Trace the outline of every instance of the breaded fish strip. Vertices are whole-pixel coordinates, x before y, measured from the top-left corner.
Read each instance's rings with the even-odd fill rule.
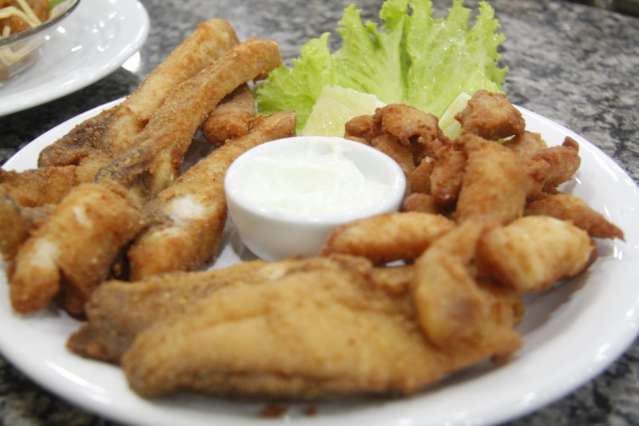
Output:
[[[97,180],[115,180],[128,186],[132,184],[144,173],[149,178],[142,186],[152,194],[159,192],[171,183],[178,174],[184,153],[190,144],[193,136],[205,118],[225,96],[241,85],[261,75],[265,75],[282,62],[277,44],[271,41],[261,40],[249,40],[235,47],[213,64],[205,68],[195,76],[183,82],[154,114],[142,132],[136,137],[132,148],[121,155],[99,172]]]
[[[364,257],[377,264],[398,260],[416,259],[434,240],[454,228],[454,223],[443,216],[416,212],[405,212],[403,213],[389,213],[359,220],[340,226],[330,236],[321,254],[325,255],[338,253]]]
[[[436,241],[415,263],[415,279],[413,287],[413,296],[417,310],[418,320],[429,341],[440,348],[464,346],[480,347],[486,344],[495,345],[497,356],[504,357],[517,350],[521,343],[520,338],[513,328],[520,317],[521,309],[521,302],[514,292],[502,291],[489,284],[480,285],[474,275],[470,266],[475,256],[477,243],[487,224],[471,220],[462,224]]]
[[[199,24],[196,30],[179,45],[144,81],[122,104],[114,108],[106,126],[100,133],[91,138],[64,138],[42,152],[39,163],[42,166],[53,164],[60,165],[77,164],[77,159],[71,163],[63,161],[78,157],[77,149],[82,153],[81,169],[78,174],[84,177],[83,181],[91,180],[102,166],[106,165],[112,157],[129,149],[134,143],[135,138],[170,94],[179,84],[193,76],[222,56],[225,52],[238,43],[237,37],[232,27],[226,20],[215,19]],[[100,119],[95,119],[96,123],[100,124]]]
[[[386,134],[382,134],[372,138],[370,141],[370,145],[395,160],[406,175],[412,173],[415,168],[413,153],[410,147],[402,144],[393,136]]]
[[[464,134],[461,139],[468,154],[468,158],[455,214],[456,219],[460,222],[470,219],[485,219],[502,223],[507,223],[523,215],[526,200],[527,186],[527,179],[521,160],[510,150],[495,142],[486,140],[471,134]]]
[[[68,293],[76,308],[78,298],[87,299],[93,289],[107,277],[112,263],[121,247],[134,237],[144,224],[139,208],[122,187],[111,184],[82,184],[69,193],[56,208],[44,225],[38,228],[19,250],[10,271],[11,302],[15,310],[21,313],[28,313],[43,308],[62,290],[65,297]],[[81,315],[81,310],[75,309],[70,314]]]
[[[430,194],[431,191],[430,186],[430,177],[434,167],[434,160],[430,157],[424,157],[419,164],[408,176],[408,181],[411,194],[412,193],[417,193]]]
[[[265,263],[261,261],[241,262],[229,268],[210,271],[189,273],[181,272],[163,274],[151,277],[143,281],[134,282],[110,281],[102,284],[91,296],[86,306],[87,323],[72,335],[67,342],[67,347],[80,356],[118,363],[121,356],[128,348],[137,334],[150,326],[173,316],[188,313],[195,304],[224,286],[244,282],[253,282],[283,275],[275,266],[265,270]]]
[[[507,226],[491,230],[482,237],[478,246],[477,261],[481,272],[492,277],[501,283],[522,293],[543,291],[561,279],[575,276],[581,272],[594,260],[596,253],[594,244],[586,232],[567,222],[547,216],[526,216],[515,221]]]
[[[505,95],[500,93],[494,93],[483,90],[479,90],[473,95],[465,109],[455,117],[462,127],[464,132],[474,134],[486,139],[493,140],[519,135],[524,132],[525,126],[525,122],[520,112],[510,103]]]
[[[213,257],[217,252],[226,220],[226,202],[224,192],[224,177],[227,169],[236,158],[249,149],[267,141],[292,135],[295,128],[295,116],[291,113],[278,113],[271,116],[263,117],[248,135],[228,142],[194,165],[172,185],[160,192],[147,208],[156,219],[156,223],[142,234],[128,251],[132,279],[137,280],[145,278],[151,275],[164,272],[195,269]]]
[[[622,230],[612,223],[608,221],[605,217],[591,208],[582,200],[574,195],[563,193],[558,193],[545,196],[528,204],[525,213],[527,215],[545,215],[572,222],[576,226],[586,231],[591,237],[602,238],[613,238],[624,239],[624,234]]]
[[[255,100],[253,94],[247,85],[243,85],[230,94],[224,101],[217,106],[202,125],[202,131],[207,140],[211,143],[218,144],[230,139],[235,139],[246,135],[249,131],[255,118],[256,110]]]
[[[369,143],[370,140],[380,132],[377,128],[372,115],[360,115],[353,118],[346,122],[345,127],[345,138],[352,139]]]
[[[20,245],[28,238],[29,232],[32,227],[31,222],[22,216],[21,209],[10,195],[0,185],[0,252],[5,260],[9,261],[13,259]]]
[[[131,388],[143,396],[159,396],[182,390],[224,395],[261,396],[280,398],[318,398],[350,394],[413,393],[453,372],[510,348],[512,344],[501,336],[489,337],[479,345],[460,348],[436,348],[425,339],[415,319],[414,307],[409,292],[398,294],[371,283],[367,271],[371,268],[353,260],[352,265],[344,262],[319,268],[306,268],[258,286],[246,284],[227,286],[217,291],[185,315],[156,325],[140,333],[123,358],[122,365]]]
[[[57,204],[70,190],[73,187],[79,183],[76,174],[76,166],[61,166],[59,167],[50,167],[28,170],[21,172],[0,170],[0,185],[15,201],[19,205],[23,207],[36,207],[48,204]]]

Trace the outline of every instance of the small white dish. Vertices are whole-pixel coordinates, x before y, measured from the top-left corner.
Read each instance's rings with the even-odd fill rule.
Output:
[[[288,257],[318,255],[331,232],[340,225],[362,218],[398,210],[406,190],[406,181],[403,171],[393,159],[370,146],[338,137],[299,136],[275,140],[258,146],[241,155],[229,168],[225,177],[225,191],[230,217],[245,245],[260,258],[267,260],[277,260]],[[350,185],[338,177],[334,181],[331,169],[316,168],[322,160],[330,162],[336,157],[344,161],[344,169],[354,164],[356,172],[364,178],[361,186]],[[291,178],[289,185],[272,186],[262,185],[258,188],[245,188],[247,174],[255,172],[258,160],[272,160],[280,157],[281,163],[271,162],[254,177],[268,182],[271,174],[273,183]],[[300,185],[292,180],[302,177],[306,169],[315,176],[310,185],[305,182]],[[384,190],[369,193],[374,198],[357,200],[357,196],[373,186]],[[269,206],[265,201],[284,196],[285,207]],[[281,190],[292,189],[288,194],[276,194],[273,198],[268,192]],[[307,160],[289,167],[288,160]],[[290,170],[291,175],[280,175],[284,169]],[[316,202],[313,207],[307,206],[312,202]],[[255,187],[261,182],[253,181]]]
[[[456,426],[497,424],[527,414],[566,395],[599,374],[619,357],[637,337],[639,330],[639,273],[637,266],[639,255],[639,189],[630,176],[600,150],[578,134],[534,112],[521,108],[529,131],[540,132],[549,145],[559,145],[567,135],[580,144],[581,167],[569,189],[624,230],[627,241],[598,241],[599,257],[587,272],[552,290],[525,300],[526,315],[519,328],[525,344],[509,363],[499,367],[478,366],[456,375],[438,385],[406,398],[367,398],[316,402],[316,416],[307,416],[308,403],[290,403],[286,414],[279,418],[265,419],[258,415],[269,401],[214,398],[187,394],[152,400],[143,399],[130,390],[121,370],[115,366],[78,357],[65,348],[66,340],[82,323],[53,308],[28,317],[16,315],[11,309],[7,279],[0,266],[0,350],[0,352],[26,375],[50,391],[78,406],[121,423],[144,426],[208,426],[217,425],[240,426],[318,426],[365,425],[369,426],[444,425]],[[111,102],[72,118],[39,137],[15,154],[2,168],[9,170],[23,170],[36,167],[38,153],[84,120],[115,104]],[[240,262],[244,247],[234,243],[233,228],[222,244],[220,256],[208,267],[221,268]]]
[[[85,87],[104,77],[115,70],[141,48],[147,38],[149,27],[149,17],[142,4],[135,0],[82,0],[69,16],[47,29],[47,40],[45,45],[41,47],[33,59],[33,65],[6,81],[0,82],[0,116],[27,109],[61,97]]]

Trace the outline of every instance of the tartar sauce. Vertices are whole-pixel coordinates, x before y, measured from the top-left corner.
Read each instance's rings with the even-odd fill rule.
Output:
[[[307,148],[296,149],[285,154],[265,153],[248,158],[238,167],[234,189],[238,197],[248,200],[254,205],[258,205],[262,212],[317,219],[347,214],[373,207],[394,194],[392,186],[370,179],[360,170],[355,162],[346,155],[338,144],[327,143],[328,149],[319,150],[310,143]]]

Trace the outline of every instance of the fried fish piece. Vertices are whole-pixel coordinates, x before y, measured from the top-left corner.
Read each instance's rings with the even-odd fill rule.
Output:
[[[154,274],[172,271],[195,269],[213,257],[217,252],[226,220],[226,202],[224,192],[224,176],[231,163],[240,155],[249,149],[267,141],[292,135],[295,127],[295,117],[293,113],[278,113],[271,116],[262,117],[248,135],[228,142],[211,153],[192,167],[173,184],[161,192],[147,205],[147,209],[155,219],[155,223],[142,234],[129,249],[128,254],[132,279],[138,280]]]
[[[412,143],[417,143],[424,146],[429,154],[432,156],[439,146],[442,133],[438,126],[438,119],[434,115],[427,113],[405,104],[391,104],[377,109],[374,116],[374,120],[379,122],[379,126],[383,132],[393,136],[401,143],[408,146]]]
[[[425,213],[413,212],[404,212],[402,213],[389,213],[359,220],[341,226],[331,233],[322,251],[323,255],[338,253],[364,257],[377,264],[398,260],[416,259],[434,240],[454,228],[454,223],[443,216]]]
[[[10,261],[12,260],[21,244],[27,239],[33,224],[22,216],[20,207],[8,193],[0,185],[0,252],[5,260]]]
[[[464,176],[464,172],[466,165],[466,153],[457,146],[451,145],[446,145],[439,150],[430,176],[430,193],[434,198],[435,202],[439,207],[444,209],[453,207],[457,200]]]
[[[325,259],[325,266],[291,272],[279,279],[258,285],[242,284],[227,286],[214,293],[186,315],[153,326],[140,333],[122,359],[122,366],[132,389],[143,396],[160,396],[183,390],[222,395],[262,396],[278,398],[316,398],[356,394],[413,393],[453,372],[498,353],[512,344],[500,336],[488,338],[479,345],[453,348],[437,348],[425,339],[416,320],[410,292],[394,292],[374,284],[369,279],[370,266],[357,259],[348,262]]]
[[[540,150],[530,157],[525,166],[531,182],[528,196],[531,200],[542,196],[544,192],[556,192],[558,186],[572,178],[580,167],[579,144],[570,137],[566,137],[561,146],[556,146]]]
[[[464,132],[474,134],[486,139],[495,140],[509,137],[519,135],[525,131],[525,122],[520,112],[508,100],[504,94],[478,90],[469,101],[465,109],[455,117],[462,127]]]
[[[571,222],[576,226],[586,231],[591,237],[602,238],[613,238],[624,239],[624,234],[621,229],[609,221],[602,215],[591,208],[582,200],[574,195],[563,193],[549,194],[528,204],[525,211],[526,215],[544,215]]]
[[[88,131],[83,130],[84,123],[77,128],[76,135],[65,137],[43,151],[40,156],[39,165],[58,165],[79,164],[78,175],[83,177],[82,181],[91,181],[96,173],[114,157],[126,151],[138,142],[136,138],[153,115],[174,90],[179,90],[179,84],[189,79],[218,59],[239,41],[231,25],[226,20],[214,19],[199,24],[196,30],[179,45],[173,51],[143,82],[124,102],[111,110],[110,114],[101,115],[87,122]]]
[[[513,328],[518,320],[521,309],[521,302],[514,292],[502,291],[488,283],[479,284],[470,266],[475,257],[477,242],[488,226],[485,222],[470,220],[463,223],[433,243],[419,258],[415,263],[415,279],[413,289],[413,296],[417,309],[419,323],[428,339],[438,347],[454,347],[458,345],[468,345],[472,347],[480,347],[486,344],[494,345],[498,356],[505,357],[520,347],[521,339]]]
[[[584,270],[595,259],[596,253],[595,245],[586,232],[570,223],[547,216],[526,216],[515,221],[507,226],[496,228],[483,235],[478,245],[477,262],[482,273],[521,293],[543,291],[550,287],[560,279],[575,276]]]
[[[526,200],[527,182],[522,162],[512,151],[495,142],[486,140],[471,134],[464,134],[461,138],[467,152],[468,158],[455,214],[456,219],[461,222],[471,218],[482,218],[502,223],[507,223],[523,215]]]
[[[236,46],[217,61],[178,86],[174,92],[153,115],[143,130],[136,138],[131,149],[118,156],[106,167],[100,170],[97,180],[113,180],[127,186],[137,186],[142,193],[155,194],[169,185],[178,175],[184,153],[190,144],[193,136],[206,117],[224,97],[241,85],[261,75],[265,75],[282,62],[277,44],[266,40],[250,40]],[[140,185],[139,180],[144,174],[145,180]]]
[[[408,212],[418,212],[434,214],[440,213],[433,196],[427,194],[419,193],[412,193],[405,198],[402,204],[402,210]]]
[[[211,143],[218,144],[230,139],[235,139],[244,136],[249,132],[256,114],[256,108],[254,96],[250,89],[247,85],[242,85],[227,97],[227,98],[214,109],[202,125],[202,131],[207,140]]]
[[[379,130],[373,118],[373,115],[360,115],[353,118],[346,122],[345,127],[345,138],[352,139],[369,143],[372,138],[379,134]]]
[[[19,313],[29,313],[45,307],[59,292],[63,285],[74,290],[68,293],[76,300],[80,297],[86,300],[95,287],[107,277],[112,263],[121,247],[133,238],[144,224],[140,207],[128,195],[126,189],[113,184],[99,184],[87,183],[76,187],[64,198],[47,220],[20,248],[10,271],[10,294],[13,307]],[[81,315],[81,310],[72,310],[70,314]],[[77,309],[77,302],[72,304]]]
[[[419,164],[408,176],[408,181],[411,193],[417,193],[430,194],[430,176],[434,167],[434,160],[430,157],[424,157]]]

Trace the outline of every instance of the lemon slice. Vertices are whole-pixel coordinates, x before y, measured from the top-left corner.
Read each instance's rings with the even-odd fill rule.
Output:
[[[461,134],[461,126],[455,118],[456,115],[464,110],[468,102],[472,97],[466,93],[462,92],[455,99],[448,107],[439,120],[439,127],[448,138],[455,139]]]
[[[386,105],[377,98],[378,97],[351,89],[334,86],[325,86],[318,97],[303,129],[300,135],[309,136],[344,136],[346,122],[356,116],[370,114],[374,113],[375,109]]]

